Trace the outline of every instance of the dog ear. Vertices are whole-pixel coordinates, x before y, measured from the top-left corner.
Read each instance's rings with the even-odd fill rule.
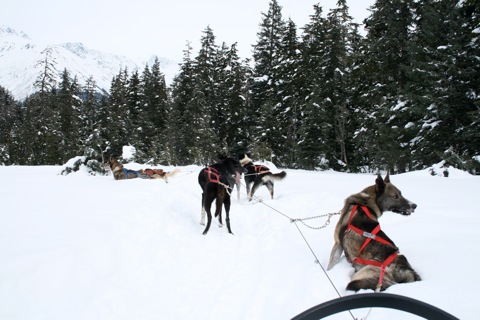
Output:
[[[375,182],[376,182],[375,188],[376,190],[377,195],[380,195],[384,193],[386,185],[385,186],[385,182],[382,178],[380,174],[378,174]],[[387,176],[386,179],[388,176],[387,174]]]
[[[388,173],[387,171],[387,174],[384,179],[385,184],[386,183],[390,183],[389,171]]]

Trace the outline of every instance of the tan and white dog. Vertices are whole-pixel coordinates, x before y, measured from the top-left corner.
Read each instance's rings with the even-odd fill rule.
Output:
[[[378,220],[386,210],[409,216],[417,206],[402,196],[401,191],[390,182],[388,173],[384,180],[379,174],[374,185],[368,187],[359,193],[352,195],[346,199],[337,224],[335,230],[334,238],[335,242],[332,249],[328,266],[328,270],[334,267],[339,261],[344,251],[347,260],[356,269],[351,281],[347,286],[347,290],[357,291],[361,289],[371,289],[377,291],[382,291],[394,284],[412,282],[422,280],[410,265],[405,256],[399,253],[399,249],[380,228]]]
[[[152,179],[162,179],[168,183],[168,179],[180,172],[180,169],[176,169],[170,172],[163,171],[162,169],[141,169],[137,171],[136,170],[126,169],[120,162],[113,158],[109,159],[109,166],[111,170],[115,180],[120,180],[137,178]]]

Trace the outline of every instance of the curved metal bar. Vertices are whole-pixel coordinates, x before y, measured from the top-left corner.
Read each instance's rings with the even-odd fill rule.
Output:
[[[448,313],[434,306],[428,304],[424,302],[407,297],[393,294],[381,293],[365,293],[346,296],[325,302],[309,309],[291,319],[294,320],[317,320],[341,312],[353,309],[373,307],[380,307],[394,309],[404,311],[431,320],[460,320]]]

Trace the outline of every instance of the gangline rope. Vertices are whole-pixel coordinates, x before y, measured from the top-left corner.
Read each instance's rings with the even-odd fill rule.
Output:
[[[314,229],[320,229],[318,228],[313,228],[303,223],[303,220],[311,219],[328,215],[328,219],[326,224],[319,228],[322,228],[329,224],[330,218],[331,216],[340,213],[331,213],[324,215],[302,219],[294,219],[277,209],[266,203],[259,198],[254,195],[253,197],[257,202],[261,203],[270,209],[290,220],[290,222],[294,224],[307,246],[315,259],[315,263],[319,265],[324,274],[339,297],[341,298],[342,296],[338,290],[330,277],[323,266],[320,262],[317,256],[302,231],[298,226],[297,222],[301,222],[308,227]],[[351,311],[348,310],[353,320],[356,320]],[[243,187],[243,182],[242,185]]]

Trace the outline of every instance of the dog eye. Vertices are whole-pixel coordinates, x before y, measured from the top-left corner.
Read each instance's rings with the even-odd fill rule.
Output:
[[[397,199],[400,197],[397,195],[393,195],[392,198],[396,200]]]

